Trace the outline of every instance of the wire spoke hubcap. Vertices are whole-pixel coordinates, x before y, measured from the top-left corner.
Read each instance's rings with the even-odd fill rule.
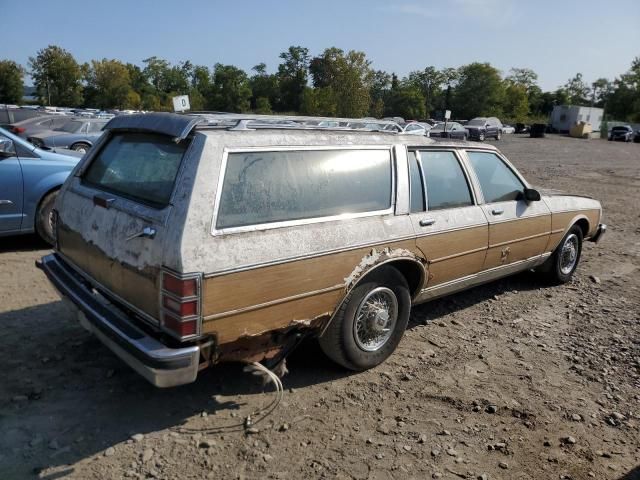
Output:
[[[571,234],[566,239],[562,247],[560,254],[560,271],[566,275],[572,272],[577,262],[579,245],[577,235]]]
[[[354,338],[357,345],[360,349],[369,352],[373,352],[378,350],[385,345],[393,333],[398,317],[398,304],[396,296],[391,289],[384,287],[377,287],[368,293],[361,302],[357,309],[353,329]]]

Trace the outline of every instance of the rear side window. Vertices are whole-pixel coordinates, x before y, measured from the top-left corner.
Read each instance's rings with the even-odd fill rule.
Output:
[[[230,153],[228,157],[217,217],[216,228],[221,229],[295,220],[335,216],[345,214],[383,211],[391,208],[392,184],[392,164],[389,150],[327,150],[323,151],[293,151]]]
[[[473,205],[471,192],[462,168],[454,153],[450,151],[421,151],[420,155],[426,184],[428,211],[462,207]]]
[[[519,199],[524,189],[524,185],[508,166],[495,154],[487,152],[478,152],[468,151],[469,158],[478,178],[484,197],[486,203],[515,200]]]
[[[162,135],[139,133],[126,133],[124,134],[114,134],[92,161],[83,177],[83,183],[157,208],[163,208],[168,204],[173,190],[176,177],[183,157],[188,145],[187,140],[177,144],[167,137]]]

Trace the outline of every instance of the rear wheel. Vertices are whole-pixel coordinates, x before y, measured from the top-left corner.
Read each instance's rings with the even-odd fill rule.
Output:
[[[552,255],[542,267],[541,269],[552,283],[566,283],[571,279],[578,265],[581,254],[583,238],[583,234],[581,228],[577,225],[573,225],[566,234]]]
[[[90,149],[90,145],[89,145],[85,143],[76,143],[71,146],[70,149],[81,153],[85,153]]]
[[[35,225],[36,231],[41,238],[52,246],[55,242],[55,233],[53,229],[53,209],[58,192],[57,190],[46,195],[42,200],[36,212]]]
[[[379,268],[353,289],[347,296],[332,322],[319,340],[323,352],[333,361],[351,370],[364,370],[377,366],[393,353],[404,333],[408,322],[411,304],[411,300],[407,282],[400,272],[392,267],[384,266]]]

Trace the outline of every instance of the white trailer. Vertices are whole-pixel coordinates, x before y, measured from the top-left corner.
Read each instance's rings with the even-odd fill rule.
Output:
[[[593,131],[599,131],[604,114],[604,110],[600,108],[585,106],[560,105],[555,106],[551,114],[550,122],[552,127],[562,133],[568,132],[573,125],[583,121],[591,124]]]

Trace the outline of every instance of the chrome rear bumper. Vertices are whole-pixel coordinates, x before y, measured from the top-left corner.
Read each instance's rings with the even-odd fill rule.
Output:
[[[606,232],[607,230],[607,225],[605,224],[599,224],[597,228],[596,232],[589,240],[592,242],[598,243],[602,238]]]
[[[71,300],[80,311],[79,318],[82,326],[97,336],[104,344],[133,369],[155,386],[160,387],[170,387],[194,382],[197,376],[201,350],[197,345],[171,349],[133,324],[126,314],[102,296],[94,293],[56,254],[50,254],[36,262],[36,266],[44,271],[49,279],[62,295]]]

